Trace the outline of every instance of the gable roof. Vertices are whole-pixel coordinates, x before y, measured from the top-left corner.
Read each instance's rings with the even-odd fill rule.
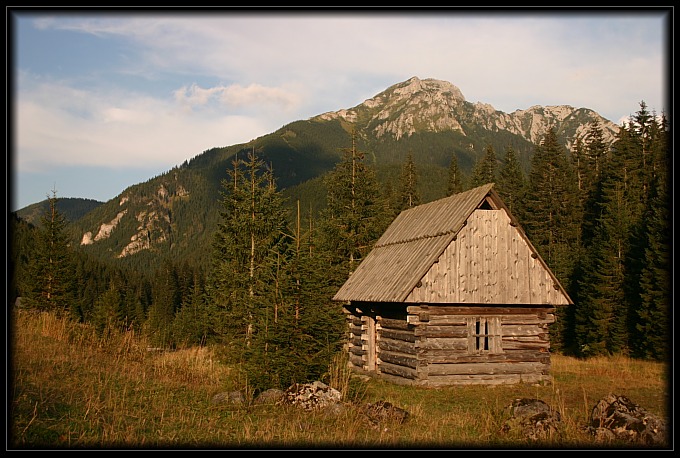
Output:
[[[532,251],[540,261],[566,297],[568,296],[528,240],[514,218],[493,188],[493,182],[488,184],[403,211],[399,214],[376,243],[371,251],[334,296],[332,300],[341,301],[391,302],[404,302],[411,292],[465,225],[470,215],[480,207],[505,210],[514,226],[518,229]]]

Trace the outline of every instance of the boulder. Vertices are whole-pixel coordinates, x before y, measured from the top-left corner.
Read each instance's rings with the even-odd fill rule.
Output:
[[[501,429],[504,434],[512,430],[518,431],[525,437],[532,440],[544,439],[550,437],[557,432],[561,419],[560,413],[550,408],[550,406],[540,399],[522,398],[513,401],[507,408],[510,417],[504,424]]]
[[[626,397],[621,395],[609,394],[596,403],[591,413],[588,426],[585,428],[600,441],[607,442],[618,440],[633,443],[639,443],[649,446],[663,446],[667,444],[667,426],[664,420],[650,413],[636,404]]]
[[[307,410],[322,409],[342,402],[342,394],[337,390],[319,381],[315,382],[303,384],[294,384],[286,390],[285,395],[279,402],[281,403],[285,402]]]

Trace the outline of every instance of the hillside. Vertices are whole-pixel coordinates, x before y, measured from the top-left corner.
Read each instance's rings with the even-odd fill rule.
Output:
[[[78,220],[91,211],[103,204],[103,202],[91,199],[79,198],[63,198],[59,197],[57,201],[57,209],[63,214],[67,221],[73,222]],[[49,201],[46,199],[40,202],[35,203],[21,209],[16,212],[17,216],[23,220],[33,225],[38,225],[41,217],[49,208]]]
[[[150,271],[166,256],[194,263],[205,262],[210,251],[211,238],[219,218],[221,184],[234,157],[243,157],[252,150],[273,168],[279,186],[288,197],[292,209],[298,199],[305,215],[314,214],[325,205],[325,190],[322,177],[331,170],[342,155],[342,150],[351,146],[352,132],[356,132],[357,146],[375,167],[382,184],[396,186],[400,166],[410,151],[422,178],[419,184],[424,201],[429,201],[444,196],[447,169],[454,154],[463,173],[468,173],[490,144],[499,158],[509,146],[514,149],[525,171],[529,168],[533,149],[550,126],[554,126],[561,141],[568,147],[587,132],[588,124],[594,120],[601,122],[606,141],[612,142],[619,127],[590,109],[565,106],[532,107],[508,114],[494,109],[491,105],[467,102],[459,89],[449,82],[414,77],[391,87],[355,107],[292,122],[276,131],[247,143],[207,150],[164,174],[130,187],[114,199],[94,207],[82,217],[71,219],[74,242],[93,255]]]

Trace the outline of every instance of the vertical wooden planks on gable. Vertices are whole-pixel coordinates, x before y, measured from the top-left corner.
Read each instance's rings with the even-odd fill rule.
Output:
[[[504,209],[496,212],[496,224],[498,233],[496,250],[497,254],[498,276],[497,292],[498,290],[497,303],[511,303],[515,300],[510,296],[510,292],[508,286],[512,281],[514,273],[509,267],[509,262],[510,250],[508,244],[508,235],[511,228],[509,219]]]
[[[466,226],[459,232],[456,244],[457,251],[458,253],[456,257],[458,268],[457,276],[458,286],[456,302],[467,302],[469,286],[468,262],[469,250],[465,248],[468,246],[468,235],[469,228]]]
[[[475,303],[479,302],[479,289],[480,285],[479,270],[479,248],[481,241],[481,234],[478,225],[471,214],[469,219],[470,223],[465,227],[468,227],[471,236],[468,242],[469,254],[468,264],[469,294],[470,302]]]
[[[515,295],[519,303],[530,303],[530,290],[531,286],[530,277],[531,274],[528,261],[529,253],[523,240],[517,230],[512,230],[512,255],[514,259],[514,275],[516,279],[514,286],[516,288]]]
[[[493,240],[494,236],[493,231],[493,222],[490,216],[491,211],[487,210],[477,210],[476,213],[481,221],[482,243],[480,246],[482,249],[481,258],[482,262],[481,271],[483,287],[480,292],[480,302],[487,303],[493,302],[491,297],[494,293],[494,284],[493,277],[494,263]]]

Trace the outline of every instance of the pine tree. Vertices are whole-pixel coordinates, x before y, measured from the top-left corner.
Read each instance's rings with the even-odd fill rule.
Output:
[[[599,207],[602,199],[601,176],[605,162],[609,155],[608,148],[604,141],[604,135],[600,124],[596,121],[592,121],[589,126],[589,130],[583,143],[578,142],[575,150],[572,155],[576,160],[576,170],[578,177],[580,202],[583,209],[583,221],[581,228],[582,244],[586,247],[590,245],[595,225],[599,218]]]
[[[412,153],[409,151],[405,163],[402,165],[400,183],[400,199],[398,211],[400,211],[411,208],[420,204],[421,199],[417,189],[418,176]]]
[[[669,180],[664,172],[659,170],[656,181],[653,185],[649,201],[649,208],[645,218],[647,233],[647,247],[645,251],[644,264],[640,277],[641,300],[640,307],[636,309],[637,319],[635,327],[636,335],[634,352],[636,356],[658,360],[665,360],[671,353],[670,324],[671,310],[671,293],[672,289],[671,276],[672,265],[670,252],[671,242],[671,210],[668,191],[668,184]]]
[[[170,260],[164,260],[156,275],[153,285],[153,301],[149,308],[147,320],[145,324],[146,332],[149,339],[152,344],[158,347],[165,348],[174,347],[174,342],[172,334],[172,325],[181,300],[176,266]]]
[[[454,152],[451,157],[451,159],[448,170],[448,174],[447,189],[446,196],[450,196],[458,193],[464,191],[464,178],[462,173],[459,168],[458,164],[457,157]]]
[[[336,280],[339,287],[369,251],[388,225],[390,215],[374,171],[365,161],[365,155],[356,148],[356,137],[353,133],[351,148],[345,149],[343,158],[326,178],[327,196],[327,206],[322,213],[320,230],[322,234],[321,248],[333,256],[333,263],[344,265],[344,274]]]
[[[120,291],[120,287],[116,282],[112,280],[109,287],[99,298],[96,302],[93,309],[93,316],[91,321],[100,337],[109,336],[112,332],[120,330],[123,319],[121,315],[122,303],[122,299]]]
[[[287,262],[281,257],[276,270],[272,271],[271,284],[276,286],[271,301],[277,306],[270,309],[266,319],[258,322],[254,334],[255,342],[246,352],[244,363],[250,381],[255,389],[264,389],[272,387],[284,389],[294,383],[304,383],[322,379],[328,372],[333,357],[342,347],[345,328],[345,319],[340,305],[330,300],[337,289],[333,282],[334,275],[328,273],[332,267],[328,254],[314,250],[315,231],[310,224],[307,234],[301,232],[299,204],[292,244]],[[257,347],[266,348],[265,352],[256,352]]]
[[[470,181],[471,188],[477,187],[487,183],[494,183],[496,180],[496,175],[498,166],[495,151],[492,145],[488,145],[485,149],[485,153],[480,160],[478,160],[473,169]]]
[[[66,230],[67,224],[64,215],[57,210],[57,199],[56,191],[52,191],[52,197],[48,196],[48,207],[45,213],[41,216],[40,223],[35,233],[35,247],[32,258],[29,262],[27,278],[23,280],[23,289],[27,294],[25,302],[27,306],[40,310],[63,314],[68,312],[74,297],[74,256],[69,245],[69,241]]]
[[[509,146],[506,151],[502,165],[499,172],[498,179],[496,187],[497,191],[509,209],[515,216],[520,217],[523,212],[522,208],[526,184],[524,174],[518,159],[512,147]]]
[[[579,241],[579,232],[578,227],[581,217],[575,176],[565,150],[558,142],[555,130],[551,128],[543,141],[535,150],[532,160],[526,196],[524,226],[530,239],[548,265],[562,283],[566,283],[572,272]]]
[[[604,355],[625,352],[627,348],[626,315],[625,299],[623,286],[625,277],[624,262],[624,246],[626,232],[619,229],[628,223],[623,202],[621,188],[612,183],[613,187],[606,192],[608,199],[604,207],[600,225],[596,229],[594,239],[588,251],[582,268],[583,272],[575,314],[576,324],[575,333],[581,354],[585,356]]]
[[[563,285],[568,285],[575,268],[579,255],[579,226],[581,215],[576,181],[572,166],[567,157],[566,150],[558,142],[555,130],[550,128],[541,144],[536,147],[532,160],[525,201],[523,224],[529,238],[549,267]],[[571,342],[569,323],[568,308],[562,307],[557,309],[556,323],[551,326],[551,344],[556,351],[564,350]]]
[[[211,317],[210,328],[230,349],[235,362],[239,363],[250,385],[256,389],[264,389],[281,384],[281,366],[273,363],[279,347],[273,341],[285,329],[280,321],[286,319],[285,312],[288,305],[283,294],[285,282],[285,266],[290,255],[291,236],[288,226],[288,217],[283,196],[277,189],[273,171],[252,151],[244,162],[235,158],[228,179],[222,181],[223,193],[221,220],[215,233],[212,268],[206,288],[208,312]]]

